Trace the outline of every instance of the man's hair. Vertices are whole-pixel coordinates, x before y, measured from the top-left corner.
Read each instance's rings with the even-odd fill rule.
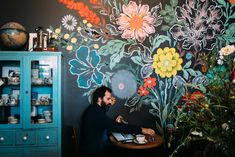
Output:
[[[98,102],[98,98],[104,99],[102,98],[105,96],[105,92],[107,91],[111,93],[112,93],[112,90],[109,88],[105,86],[101,86],[96,89],[95,90],[92,95],[92,103],[94,104]]]

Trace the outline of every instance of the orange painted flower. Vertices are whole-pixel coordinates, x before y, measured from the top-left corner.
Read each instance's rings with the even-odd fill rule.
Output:
[[[87,6],[82,2],[74,2],[74,0],[58,0],[59,3],[66,5],[67,8],[71,10],[76,10],[79,15],[83,18],[85,19],[90,23],[94,25],[99,25],[101,21],[101,20],[96,13],[89,9],[88,6]]]
[[[229,0],[230,3],[235,4],[235,0]]]
[[[147,90],[148,89],[142,86],[140,86],[138,92],[140,96],[144,96],[142,95],[147,96],[149,93],[149,91]]]
[[[156,78],[147,77],[149,78],[145,78],[144,81],[144,87],[153,88],[151,87],[156,86]]]

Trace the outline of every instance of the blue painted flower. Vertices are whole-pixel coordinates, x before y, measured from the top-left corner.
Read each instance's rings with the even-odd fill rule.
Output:
[[[104,76],[104,75],[100,70],[102,66],[100,64],[100,57],[95,50],[90,51],[88,46],[80,46],[76,53],[76,59],[73,59],[69,61],[70,69],[70,73],[78,76],[77,81],[78,87],[87,89],[90,88],[92,82],[99,85],[102,84]]]
[[[132,73],[127,70],[122,69],[122,70],[117,71],[113,76],[111,80],[111,84],[112,90],[114,95],[121,99],[124,99],[129,98],[135,94],[137,90],[137,83],[135,77]]]
[[[189,52],[187,52],[186,57],[187,60],[190,60],[192,58],[192,54]]]

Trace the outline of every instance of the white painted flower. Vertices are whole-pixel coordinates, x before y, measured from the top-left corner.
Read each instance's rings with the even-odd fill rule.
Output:
[[[221,55],[220,54],[219,59],[223,60],[225,58],[223,57],[225,56]]]
[[[192,131],[191,134],[197,136],[202,137],[203,136],[202,132],[199,132],[195,130],[196,131]]]
[[[64,26],[64,28],[70,31],[73,31],[77,25],[77,20],[73,17],[75,16],[69,15],[67,15],[63,17],[61,23],[62,21],[62,25]]]
[[[227,130],[225,131],[229,130],[229,125],[227,123],[223,123],[222,125],[222,129]]]
[[[117,18],[117,24],[121,26],[118,27],[118,29],[123,31],[123,33],[121,37],[127,39],[135,39],[139,41],[139,42],[143,42],[148,35],[154,33],[155,33],[155,29],[153,25],[154,25],[155,19],[151,14],[149,11],[149,5],[143,5],[139,4],[139,6],[133,1],[131,1],[127,4],[129,5],[123,5],[122,7],[123,13],[121,13],[119,18]]]
[[[233,45],[228,45],[226,46],[220,49],[222,50],[219,51],[220,55],[227,56],[234,52],[235,50],[235,46]]]
[[[219,59],[217,60],[217,64],[222,65],[223,64],[223,60]]]
[[[83,23],[86,24],[87,22],[87,20],[83,20]]]

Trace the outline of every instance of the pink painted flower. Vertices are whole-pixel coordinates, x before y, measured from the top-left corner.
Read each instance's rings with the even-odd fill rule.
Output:
[[[123,13],[121,13],[119,18],[117,18],[117,24],[121,26],[118,27],[119,30],[123,31],[123,33],[121,37],[127,39],[135,39],[139,41],[139,42],[143,42],[148,35],[154,33],[155,33],[155,29],[153,25],[154,25],[155,19],[151,14],[149,11],[149,5],[141,5],[140,3],[139,7],[134,1],[130,1],[128,5],[127,6],[125,5],[122,6]]]

